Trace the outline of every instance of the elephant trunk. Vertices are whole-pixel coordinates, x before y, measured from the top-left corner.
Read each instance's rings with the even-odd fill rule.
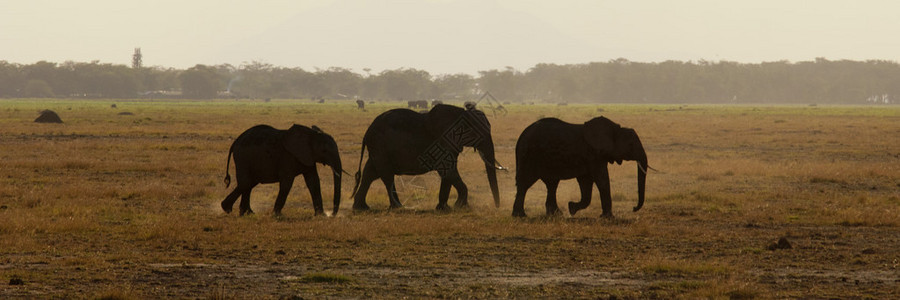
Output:
[[[638,201],[637,206],[634,207],[633,210],[635,212],[641,209],[643,205],[645,197],[645,186],[648,166],[646,155],[641,159],[637,160],[638,192]]]
[[[490,142],[484,143],[484,147],[480,147],[479,151],[485,164],[485,168],[490,188],[494,199],[495,207],[500,208],[500,201],[499,190],[496,173],[497,167],[496,169],[497,164],[495,159],[493,143],[489,141]]]
[[[496,173],[496,169],[492,166],[486,166],[487,175],[492,194],[494,199],[495,207],[499,208],[500,206],[499,190],[497,180]]]
[[[334,187],[333,196],[333,209],[332,216],[336,216],[339,210],[341,200],[341,184],[342,174],[343,170],[340,163],[338,163],[332,166],[333,174],[333,183]]]

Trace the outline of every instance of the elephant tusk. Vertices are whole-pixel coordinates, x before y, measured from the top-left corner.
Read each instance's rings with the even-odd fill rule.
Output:
[[[495,168],[496,170],[507,171],[507,173],[509,169],[505,167],[503,167],[495,158],[494,164],[495,162]]]
[[[651,168],[648,165],[646,168],[639,163],[638,162],[638,166],[639,170],[645,174],[649,173],[647,172],[647,168]]]
[[[649,166],[649,165],[645,167],[638,164],[639,169],[645,174],[649,174],[648,171],[648,170],[656,172],[656,173],[665,174],[665,173]]]

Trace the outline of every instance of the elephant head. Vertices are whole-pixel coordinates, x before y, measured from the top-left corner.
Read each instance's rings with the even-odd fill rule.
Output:
[[[643,205],[645,192],[646,174],[649,167],[646,153],[636,132],[630,128],[625,128],[604,117],[598,117],[584,123],[584,137],[587,143],[600,159],[609,163],[616,163],[621,164],[623,160],[637,161],[638,188],[638,204],[632,209],[637,212]]]
[[[499,207],[500,200],[496,174],[499,165],[496,161],[489,120],[482,111],[475,109],[465,109],[449,105],[438,104],[431,109],[427,115],[426,127],[438,144],[457,155],[461,152],[463,147],[473,147],[480,155],[484,163],[490,188],[493,195],[495,206]]]
[[[343,171],[337,144],[333,138],[314,125],[312,128],[294,124],[288,131],[287,135],[284,140],[284,145],[289,153],[291,153],[302,165],[313,166],[317,163],[321,163],[332,168],[334,182],[333,203],[333,211],[332,215],[336,215],[339,209],[340,203],[341,181]]]

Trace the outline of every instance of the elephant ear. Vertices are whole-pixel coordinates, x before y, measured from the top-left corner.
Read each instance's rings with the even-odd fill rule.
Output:
[[[617,153],[616,148],[616,136],[621,126],[604,117],[598,117],[584,123],[584,138],[587,143],[594,151],[597,154],[609,163],[617,162],[621,163],[622,159]]]
[[[283,142],[285,149],[304,165],[313,166],[315,163],[311,146],[311,142],[313,131],[306,127],[295,124],[287,131]]]
[[[435,107],[428,112],[425,126],[427,131],[436,139],[441,137],[447,130],[460,116],[464,111],[463,109],[453,106],[445,106],[444,105]]]

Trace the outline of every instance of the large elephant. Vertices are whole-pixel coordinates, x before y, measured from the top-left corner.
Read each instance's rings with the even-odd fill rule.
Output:
[[[612,218],[610,186],[607,164],[617,163],[621,164],[623,160],[633,160],[637,162],[638,192],[638,205],[632,209],[637,212],[643,205],[645,192],[646,172],[648,168],[647,155],[635,130],[621,126],[604,117],[598,117],[581,124],[571,124],[555,118],[545,118],[537,121],[526,128],[519,137],[516,147],[516,179],[517,191],[512,214],[517,217],[525,217],[524,202],[527,190],[539,179],[544,182],[547,188],[546,211],[548,215],[559,213],[556,198],[556,190],[560,180],[576,178],[581,190],[581,202],[570,202],[568,206],[571,216],[591,203],[592,185],[596,184],[600,193],[603,216]]]
[[[240,214],[253,213],[250,207],[251,190],[258,184],[279,182],[280,186],[274,207],[274,214],[280,215],[295,178],[299,173],[303,175],[311,196],[316,216],[324,214],[319,178],[315,163],[321,163],[331,167],[333,174],[334,186],[333,215],[337,214],[340,204],[342,166],[337,145],[334,139],[316,126],[308,127],[296,124],[286,130],[279,130],[267,125],[257,125],[243,132],[233,143],[229,151],[226,167],[225,186],[229,187],[231,179],[228,173],[228,164],[234,154],[237,187],[220,203],[224,211],[230,213],[237,197],[241,195]]]
[[[441,177],[438,210],[449,210],[447,202],[451,185],[456,189],[458,196],[455,207],[467,207],[467,188],[460,177],[457,167],[457,157],[464,147],[474,147],[483,160],[489,183],[494,198],[495,206],[499,207],[499,195],[496,174],[496,169],[501,169],[495,160],[494,147],[490,130],[490,124],[483,112],[476,110],[467,110],[455,106],[439,104],[426,113],[418,113],[408,109],[395,109],[387,111],[375,118],[364,135],[360,158],[360,168],[356,175],[356,184],[353,191],[354,203],[353,210],[369,210],[365,198],[371,183],[380,177],[387,190],[391,208],[403,207],[398,198],[394,180],[394,175],[419,175],[436,169]],[[369,157],[363,167],[362,160],[367,146],[369,150]]]

